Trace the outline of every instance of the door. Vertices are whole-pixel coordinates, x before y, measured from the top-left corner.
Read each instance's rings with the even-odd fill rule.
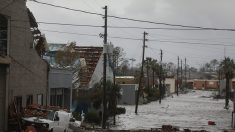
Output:
[[[3,131],[4,127],[5,117],[4,119],[5,113],[5,104],[6,94],[5,96],[6,92],[6,66],[2,65],[0,65],[0,105],[1,103],[0,110],[0,132]]]

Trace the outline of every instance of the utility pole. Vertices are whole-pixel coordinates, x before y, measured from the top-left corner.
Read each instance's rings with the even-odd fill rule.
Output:
[[[147,41],[146,36],[148,33],[144,32],[143,41],[143,49],[142,60],[141,73],[140,77],[138,91],[137,89],[136,102],[135,112],[137,115],[138,107],[139,97],[142,84],[143,70],[144,61],[145,49],[145,42]]]
[[[181,87],[180,85],[182,91],[182,85],[183,75],[182,62],[182,58],[181,61]]]
[[[188,78],[190,81],[191,77],[191,72],[190,74],[191,71],[189,67],[188,72]]]
[[[102,120],[102,128],[105,129],[106,127],[106,115],[107,117],[106,113],[107,115],[106,108],[106,69],[107,65],[106,67],[107,63],[107,48],[106,50],[107,46],[107,6],[104,7],[105,11],[105,15],[104,18],[105,22],[104,29],[104,42],[103,53],[104,51],[103,55],[104,59],[103,68],[103,105]]]
[[[178,97],[179,82],[179,55],[178,57],[178,61],[177,74],[177,87],[176,92]]]
[[[159,102],[161,105],[162,93],[162,56],[163,54],[161,49],[160,52],[161,50],[160,57],[160,65],[159,78],[159,89],[160,95]]]
[[[185,87],[187,83],[187,81],[186,83],[187,79],[186,73],[187,71],[186,58],[185,59],[185,82],[184,80],[185,84]]]

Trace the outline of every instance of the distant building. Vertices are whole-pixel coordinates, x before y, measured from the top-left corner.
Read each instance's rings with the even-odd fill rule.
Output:
[[[121,96],[122,94],[120,101],[119,99],[118,104],[130,105],[134,105],[135,103],[136,97],[136,93],[138,92],[136,92],[138,88],[138,84],[120,84],[121,90],[120,89]]]
[[[204,90],[209,89],[219,89],[219,80],[199,80],[195,79],[194,81],[193,79],[193,89],[199,90],[203,90],[206,89]]]
[[[173,78],[167,78],[165,79],[166,93],[167,95],[171,95],[171,94],[175,93],[176,89],[176,80]]]
[[[133,76],[116,76],[115,79],[117,84],[135,84],[135,77]]]
[[[47,69],[48,67],[46,62],[40,58],[41,54],[44,50],[42,41],[43,39],[41,34],[37,27],[37,24],[33,15],[26,6],[26,0],[17,0],[13,1],[5,0],[0,0],[0,40],[0,105],[1,103],[0,112],[0,131],[7,131],[8,115],[8,106],[15,100],[17,109],[20,111],[25,106],[32,104],[46,105],[47,101]]]

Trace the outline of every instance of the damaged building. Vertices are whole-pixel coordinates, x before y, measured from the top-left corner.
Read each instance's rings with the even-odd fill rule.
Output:
[[[40,58],[41,54],[44,50],[44,39],[41,34],[37,27],[38,27],[35,19],[32,14],[26,6],[26,0],[15,0],[11,1],[7,0],[0,0],[0,65],[0,101],[1,105],[0,110],[0,131],[7,131],[8,113],[8,107],[14,100],[18,111],[21,111],[23,107],[26,107],[26,105],[34,104],[45,105],[47,100],[46,101],[47,93],[47,63]]]
[[[51,43],[47,45],[49,50],[45,54],[43,58],[50,64],[49,77],[49,93],[50,97],[49,99],[50,105],[54,105],[69,108],[71,109],[72,105],[72,99],[71,94],[73,97],[73,99],[76,99],[77,93],[82,90],[86,91],[93,87],[93,86],[101,81],[103,76],[103,47],[83,46],[76,46],[73,48],[73,52],[76,52],[79,56],[74,63],[70,66],[62,67],[57,64],[56,59],[56,53],[60,50],[64,50],[67,44],[59,44]],[[107,66],[107,80],[113,80],[113,75],[112,64],[108,62],[112,62],[111,59],[112,46],[110,44],[109,49],[110,53],[108,59]]]

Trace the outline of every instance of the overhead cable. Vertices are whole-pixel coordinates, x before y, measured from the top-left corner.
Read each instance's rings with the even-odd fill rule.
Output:
[[[235,29],[223,28],[212,28],[208,27],[194,26],[185,25],[177,24],[173,24],[161,22],[156,22],[145,20],[136,19],[124,17],[120,17],[112,15],[108,15],[108,17],[113,18],[119,19],[132,21],[146,23],[162,25],[169,26],[179,27],[188,28],[192,28],[204,30],[208,30],[223,31],[235,31]],[[56,5],[48,3],[42,2],[35,0],[29,0],[40,4],[42,4],[54,7],[61,8],[73,11],[76,11],[88,14],[96,15],[100,16],[104,16],[104,15],[99,13],[87,11],[84,10],[74,9],[68,7]]]

